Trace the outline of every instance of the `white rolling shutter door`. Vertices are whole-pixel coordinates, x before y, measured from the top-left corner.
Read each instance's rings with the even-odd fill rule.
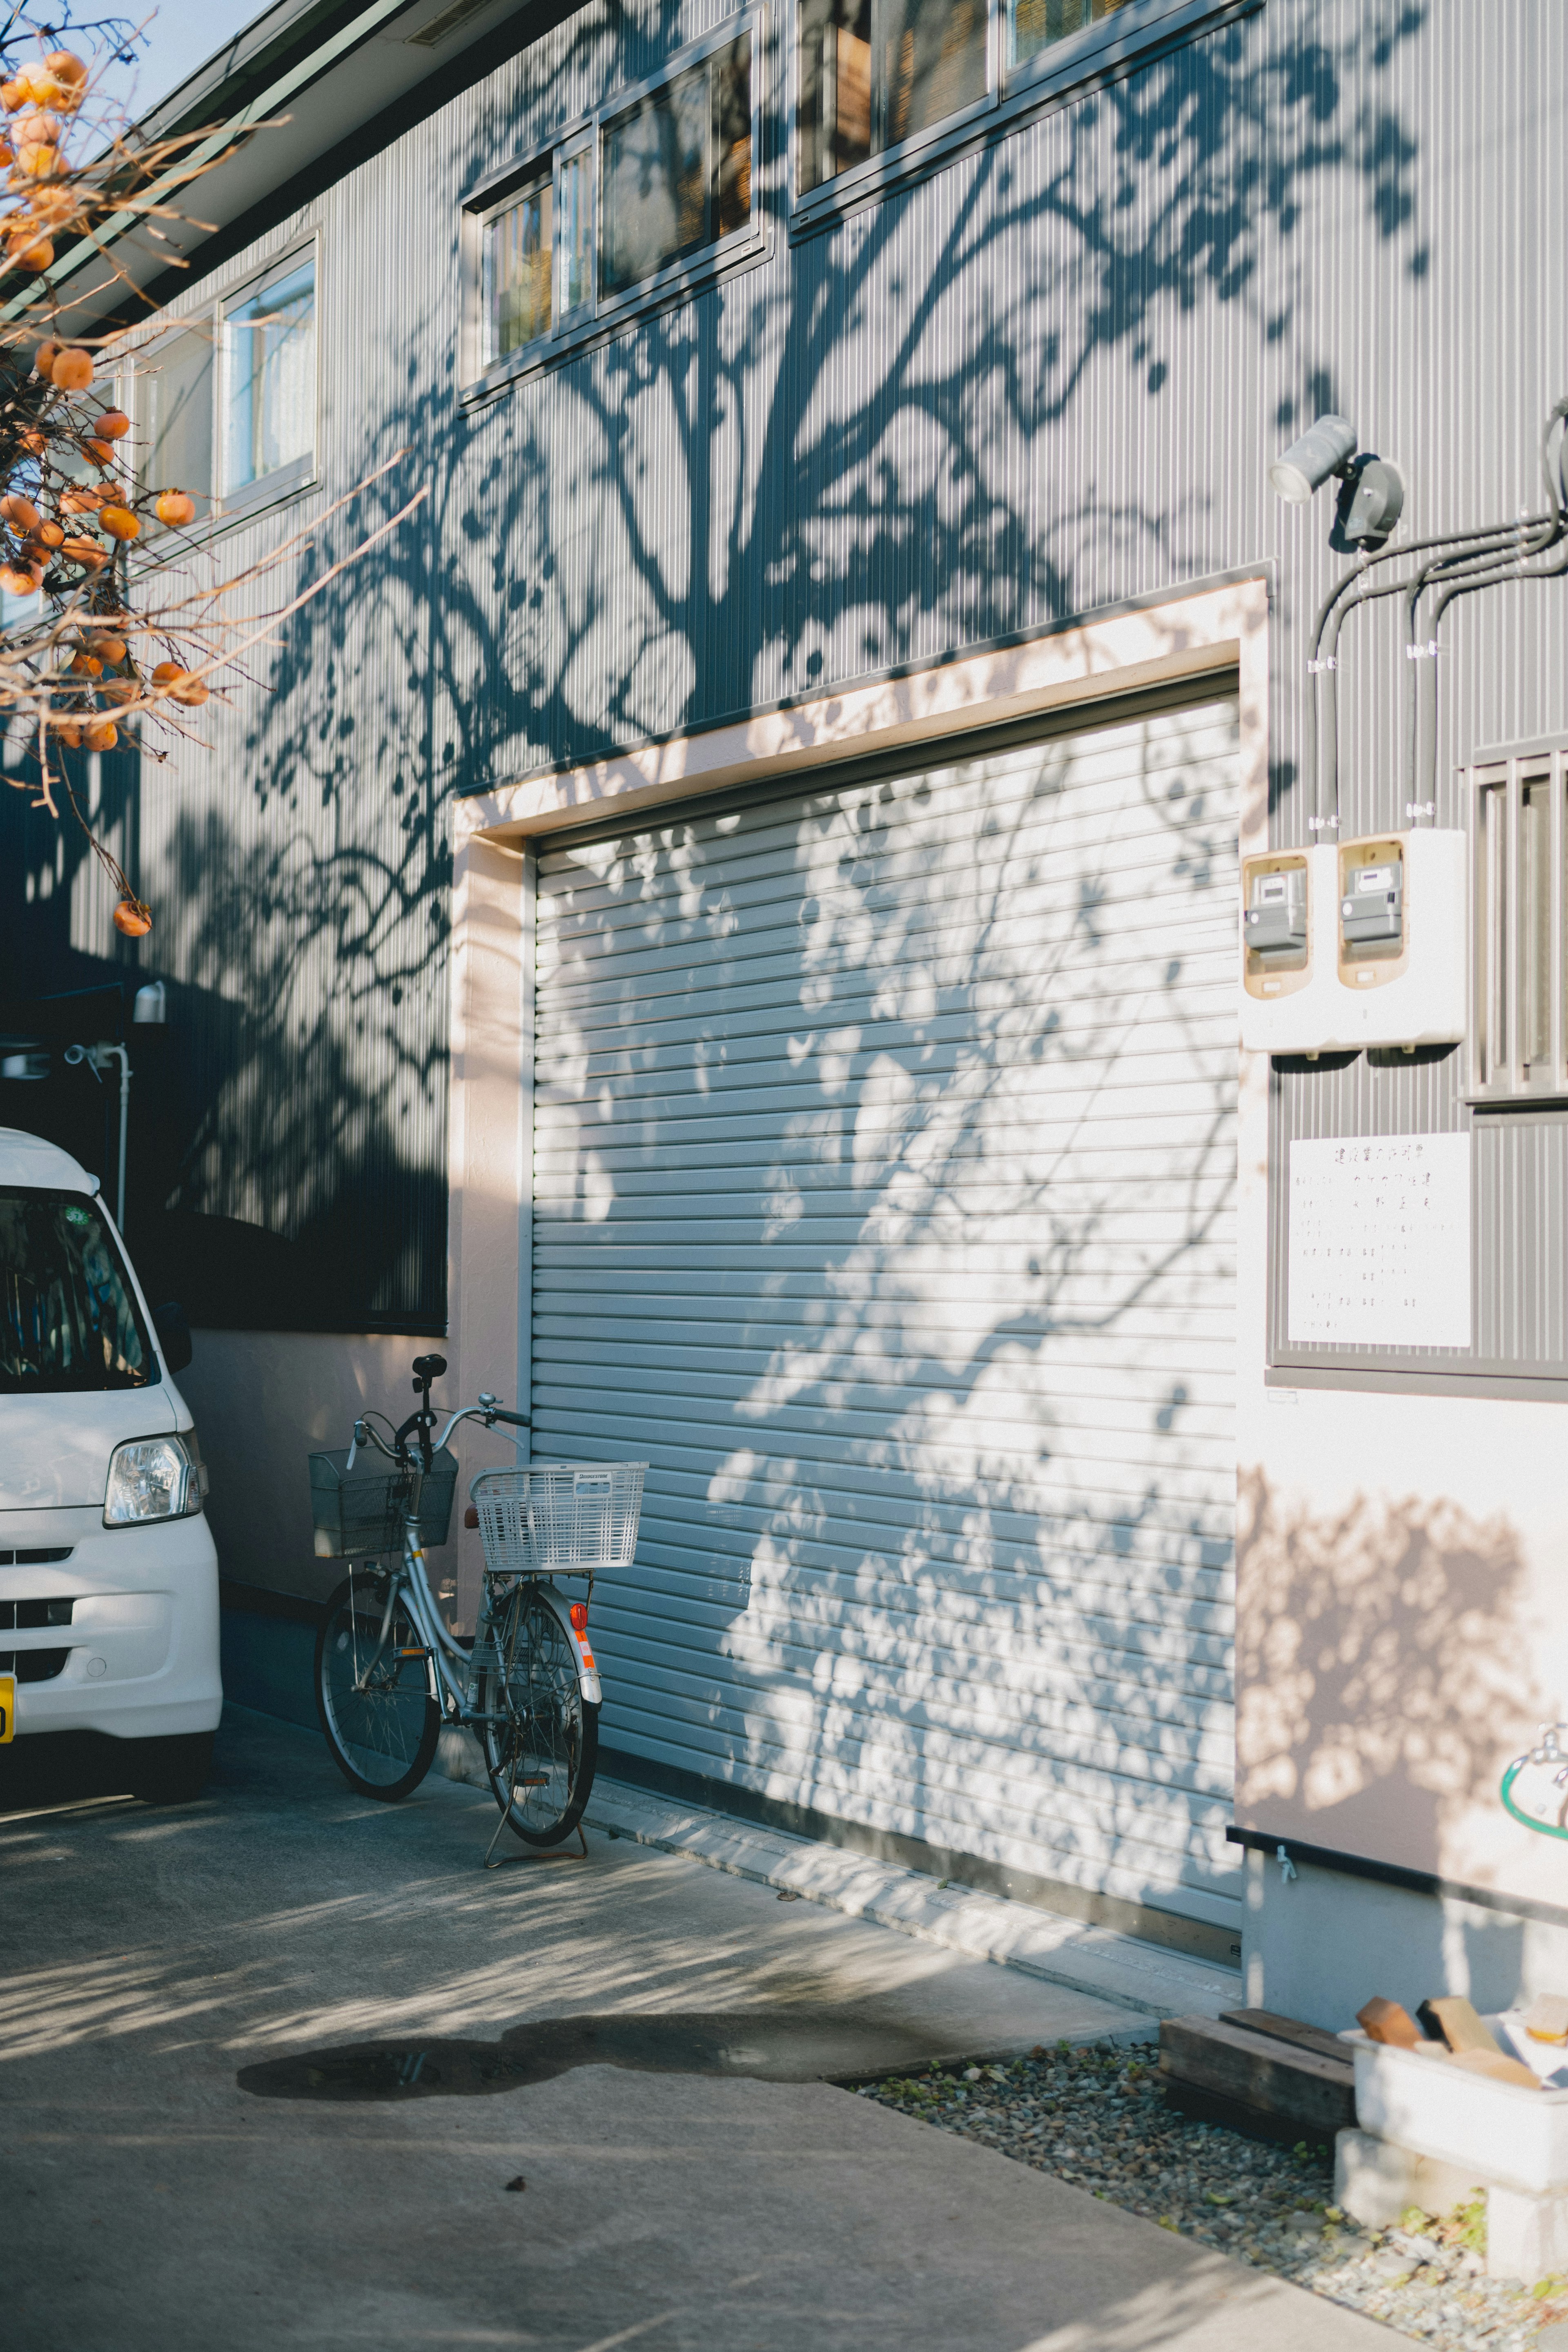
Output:
[[[1233,1759],[1229,1646],[1235,1472],[1232,1413],[1237,766],[1234,704],[1226,701],[718,813],[696,806],[623,836],[539,856],[533,1388],[535,1459],[645,1458],[651,1464],[636,1570],[598,1582],[594,1616],[608,1746],[1022,1871],[1228,1927],[1237,1921],[1237,1873],[1223,1841]]]

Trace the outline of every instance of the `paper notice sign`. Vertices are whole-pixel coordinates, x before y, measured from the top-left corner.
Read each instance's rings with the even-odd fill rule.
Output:
[[[1296,1139],[1289,1144],[1288,1334],[1290,1345],[1323,1344],[1388,1350],[1469,1347],[1471,1340],[1471,1149],[1469,1136],[1427,1134],[1333,1139]]]

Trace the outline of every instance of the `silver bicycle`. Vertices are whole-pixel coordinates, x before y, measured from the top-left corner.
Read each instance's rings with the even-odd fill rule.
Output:
[[[576,1828],[594,1781],[602,1690],[586,1628],[595,1571],[629,1565],[635,1551],[645,1464],[549,1465],[480,1472],[472,1481],[466,1524],[479,1528],[485,1557],[482,1600],[471,1648],[447,1629],[426,1578],[425,1549],[447,1538],[458,1465],[447,1443],[460,1422],[528,1429],[529,1416],[507,1411],[491,1392],[450,1413],[437,1439],[429,1388],[447,1370],[444,1358],[426,1354],[413,1363],[418,1407],[396,1430],[386,1416],[367,1412],[356,1422],[348,1449],[310,1456],[316,1554],[355,1562],[327,1604],[316,1642],[315,1699],[329,1749],[342,1775],[359,1793],[390,1802],[409,1794],[431,1767],[443,1723],[476,1732],[502,1822],[531,1847],[557,1846]],[[571,1602],[555,1587],[555,1576],[585,1577],[587,1596]]]

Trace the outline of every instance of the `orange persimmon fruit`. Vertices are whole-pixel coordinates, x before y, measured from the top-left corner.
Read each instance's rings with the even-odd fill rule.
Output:
[[[185,526],[194,521],[196,512],[195,500],[183,490],[171,488],[161,492],[156,499],[154,511],[159,521],[169,527]]]
[[[51,371],[51,380],[59,389],[68,392],[85,391],[93,382],[94,365],[91,353],[79,347],[68,347],[60,352],[54,361]]]
[[[100,437],[112,441],[124,436],[131,430],[131,420],[128,415],[119,409],[110,409],[101,413],[95,421],[93,430]]]
[[[108,559],[107,552],[98,541],[85,536],[63,538],[60,551],[68,560],[91,572],[101,569]]]
[[[36,536],[45,549],[51,551],[58,550],[63,543],[66,535],[61,525],[52,520],[40,522]]]
[[[153,927],[150,909],[142,902],[129,896],[118,904],[112,916],[115,926],[125,937],[135,938],[144,937]],[[115,731],[111,727],[109,730],[111,734]]]
[[[205,702],[209,697],[209,690],[205,682],[174,661],[166,661],[157,665],[151,675],[154,692],[167,694],[183,704],[193,706]]]
[[[40,519],[37,509],[28,499],[17,493],[11,493],[0,498],[0,518],[19,532],[31,532],[37,530]]]
[[[29,244],[12,247],[9,257],[12,266],[36,276],[47,271],[54,263],[55,248],[52,240],[42,236]]]
[[[86,94],[89,74],[88,67],[80,58],[67,49],[59,49],[47,54],[43,62],[43,69],[50,83],[52,102],[65,111],[74,111],[80,104]]]
[[[119,505],[106,504],[100,509],[99,520],[103,529],[117,541],[129,542],[140,534],[141,520],[129,509]]]
[[[124,661],[127,652],[127,645],[124,637],[110,633],[96,635],[90,642],[92,650],[106,667],[115,667]]]
[[[86,728],[85,741],[88,749],[98,752],[113,749],[118,740],[118,727],[112,719],[101,719],[92,722]]]
[[[41,583],[30,571],[15,565],[0,566],[0,587],[8,594],[21,598],[29,597],[38,593]]]
[[[28,209],[35,219],[47,224],[55,225],[79,215],[83,208],[83,199],[78,191],[68,186],[46,185],[29,192]]]

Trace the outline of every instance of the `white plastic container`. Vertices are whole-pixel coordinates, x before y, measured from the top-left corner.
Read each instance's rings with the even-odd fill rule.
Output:
[[[1342,2033],[1353,2055],[1358,2124],[1379,2138],[1471,2172],[1477,2183],[1501,2183],[1535,2196],[1568,2189],[1568,2090],[1533,2090],[1491,2080],[1445,2062],[1433,2043],[1429,2054],[1372,2042],[1359,2028]],[[1507,2049],[1510,2038],[1500,2016],[1485,2020]]]

